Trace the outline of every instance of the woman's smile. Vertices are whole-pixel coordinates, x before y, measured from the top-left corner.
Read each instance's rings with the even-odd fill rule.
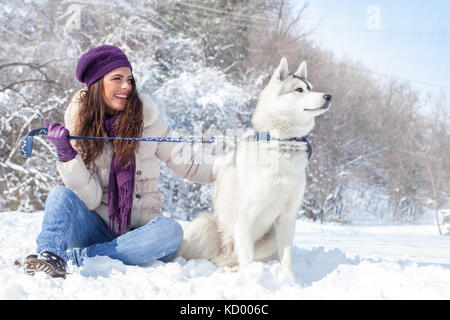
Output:
[[[117,94],[115,95],[114,95],[118,100],[124,103],[126,103],[128,95],[126,94]]]

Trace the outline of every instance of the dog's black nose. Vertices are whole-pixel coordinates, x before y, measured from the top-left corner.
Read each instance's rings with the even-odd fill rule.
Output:
[[[329,94],[324,94],[323,98],[328,101],[331,101],[332,100],[332,96]]]

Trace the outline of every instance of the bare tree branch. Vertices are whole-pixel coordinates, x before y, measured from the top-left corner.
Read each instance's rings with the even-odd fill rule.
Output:
[[[438,227],[439,232],[440,236],[442,233],[439,221],[438,214],[438,199],[435,180],[434,177],[431,166],[430,160],[429,160],[425,146],[419,142],[417,138],[414,135],[411,128],[408,125],[407,129],[411,138],[422,152],[425,162],[425,166],[426,166],[432,189],[433,195],[436,222]]]

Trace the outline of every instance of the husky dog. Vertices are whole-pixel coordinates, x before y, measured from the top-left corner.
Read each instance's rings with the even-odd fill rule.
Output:
[[[202,214],[191,222],[186,229],[183,243],[176,255],[189,259],[207,259],[219,266],[228,266],[236,270],[245,266],[253,261],[267,261],[279,256],[282,270],[293,279],[291,261],[296,219],[296,212],[301,203],[306,183],[305,170],[311,151],[307,135],[314,127],[314,118],[327,110],[331,103],[331,95],[312,91],[312,86],[307,79],[307,62],[302,62],[294,74],[289,73],[287,60],[283,57],[268,84],[262,92],[251,120],[255,130],[245,134],[238,143],[235,152],[215,160],[214,167],[217,177],[214,186],[213,204],[214,214]]]

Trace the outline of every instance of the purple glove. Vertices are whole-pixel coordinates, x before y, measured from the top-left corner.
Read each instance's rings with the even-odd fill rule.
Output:
[[[43,122],[48,129],[47,135],[47,139],[55,146],[59,161],[64,162],[68,161],[74,158],[78,154],[73,148],[70,143],[68,137],[70,131],[60,124],[56,122],[52,122],[50,125],[46,122]]]

